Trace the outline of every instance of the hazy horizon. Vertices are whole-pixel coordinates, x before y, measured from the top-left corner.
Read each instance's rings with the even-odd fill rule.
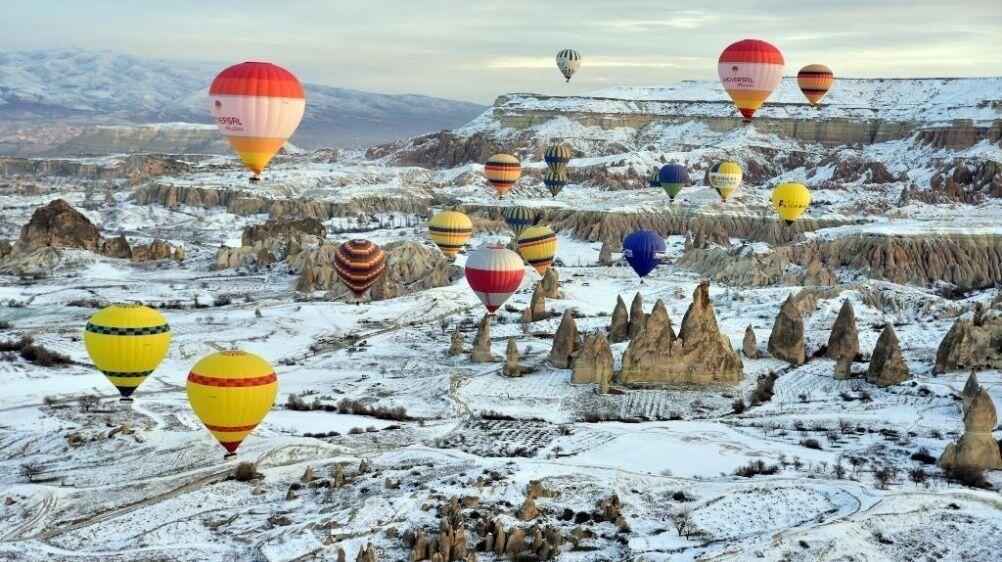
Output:
[[[306,82],[390,94],[422,94],[489,104],[501,93],[521,91],[566,95],[613,86],[667,84],[689,79],[716,79],[716,56],[729,43],[749,36],[769,40],[785,54],[788,76],[805,64],[819,62],[832,66],[837,76],[868,78],[991,76],[1002,74],[1002,41],[996,33],[1002,25],[1002,4],[972,0],[945,8],[941,3],[892,1],[876,6],[869,2],[850,1],[831,6],[785,1],[747,3],[737,8],[714,9],[723,3],[631,1],[612,4],[591,1],[536,3],[517,0],[500,5],[466,2],[381,0],[337,5],[309,0],[295,0],[282,3],[226,0],[210,4],[179,0],[168,7],[97,0],[87,4],[43,0],[6,7],[7,30],[0,38],[0,50],[29,51],[68,48],[119,52],[137,57],[225,65],[246,60],[267,60],[286,67]],[[583,67],[569,85],[564,83],[553,62],[554,53],[567,46],[582,52]]]

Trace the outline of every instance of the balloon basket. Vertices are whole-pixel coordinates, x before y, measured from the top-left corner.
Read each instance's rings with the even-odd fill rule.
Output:
[[[228,452],[223,457],[224,461],[227,461],[235,459],[237,457],[237,453],[233,452]]]
[[[785,220],[784,218],[784,222],[786,226],[790,226],[792,225],[794,221],[790,220]]]
[[[125,405],[130,405],[134,402],[134,398],[132,397],[120,397],[119,399],[119,403]]]
[[[260,183],[261,179],[259,176],[252,176],[248,178],[248,182],[252,184]]]

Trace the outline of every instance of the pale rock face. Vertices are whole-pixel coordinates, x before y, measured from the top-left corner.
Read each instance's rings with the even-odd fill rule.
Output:
[[[132,250],[131,246],[123,234],[117,237],[104,240],[101,247],[101,253],[106,256],[121,259],[131,259],[132,255]]]
[[[489,314],[485,314],[480,322],[474,339],[473,346],[470,356],[470,362],[477,363],[494,362],[495,358],[491,353],[490,329],[491,317]]]
[[[974,371],[972,370],[966,382],[962,392],[962,399],[965,413],[969,407],[971,402],[981,388]]]
[[[746,328],[742,344],[742,349],[745,356],[750,359],[756,359],[758,355],[756,336],[751,326],[749,324]]]
[[[783,304],[775,321],[768,343],[768,350],[775,358],[783,360],[793,365],[803,364],[806,360],[806,352],[803,334],[803,320],[791,294]]]
[[[451,342],[448,351],[448,355],[453,356],[461,355],[464,351],[464,346],[462,336],[457,325],[451,336]]]
[[[867,380],[879,386],[884,387],[899,383],[909,378],[910,374],[901,354],[900,345],[892,326],[888,324],[878,339],[866,376]]]
[[[608,342],[602,334],[596,333],[588,337],[582,347],[575,362],[571,380],[571,384],[607,384],[611,379],[613,374],[614,358]]]
[[[996,316],[982,319],[979,325],[969,319],[964,318],[958,319],[945,336],[938,348],[933,373],[937,374],[966,369],[1002,369],[1002,346],[997,342],[1002,342],[1002,317]]]
[[[743,375],[743,364],[739,354],[733,350],[727,337],[719,331],[709,296],[709,287],[706,282],[698,286],[693,294],[693,301],[684,317],[677,338],[674,333],[665,305],[660,301],[656,304],[644,327],[631,341],[623,357],[623,367],[619,377],[620,382],[627,384],[705,384],[739,381]]]
[[[611,322],[609,330],[609,341],[616,343],[626,341],[629,337],[629,315],[624,301],[621,296],[617,296],[617,302],[611,317]]]
[[[984,388],[977,388],[966,409],[964,417],[965,432],[958,442],[949,444],[939,460],[939,465],[943,467],[969,467],[993,470],[1002,469],[1002,453],[991,432],[997,422],[996,410],[989,393]]]
[[[576,323],[570,310],[565,310],[555,335],[549,358],[552,364],[559,368],[568,368],[572,367],[575,355],[580,347],[581,343]]]
[[[132,247],[131,261],[135,262],[142,262],[168,259],[173,256],[173,248],[169,243],[162,239],[156,238],[148,245],[136,245]]]

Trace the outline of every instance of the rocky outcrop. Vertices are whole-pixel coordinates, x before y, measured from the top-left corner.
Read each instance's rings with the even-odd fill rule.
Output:
[[[490,329],[491,317],[489,314],[485,314],[479,324],[473,343],[473,347],[471,351],[469,359],[471,363],[479,363],[492,362],[496,360],[491,351]]]
[[[449,285],[462,276],[462,269],[447,259],[438,251],[412,240],[403,240],[390,243],[383,247],[386,257],[386,268],[382,276],[382,287],[371,296],[373,301],[383,300],[428,289]]]
[[[768,343],[768,351],[774,357],[794,365],[803,364],[806,360],[806,351],[804,339],[804,330],[803,321],[792,294],[784,302],[775,321]]]
[[[461,333],[457,324],[457,326],[451,335],[450,346],[447,353],[451,356],[456,356],[461,355],[464,351],[464,345]]]
[[[638,292],[635,295],[631,303],[628,330],[628,337],[632,339],[644,326],[647,321],[647,316],[644,312],[642,295]]]
[[[588,337],[582,347],[575,361],[571,379],[571,384],[598,384],[606,388],[613,377],[614,358],[608,342],[602,334],[596,333]]]
[[[174,249],[172,245],[163,239],[155,238],[149,245],[133,245],[131,253],[131,260],[134,262],[141,262],[163,260],[172,258],[174,255]]]
[[[0,176],[24,175],[43,176],[55,176],[103,180],[126,179],[133,185],[157,176],[166,175],[175,176],[182,175],[192,169],[195,158],[191,155],[186,155],[183,159],[163,155],[145,154],[123,157],[107,158],[98,160],[47,158],[26,158],[0,157]]]
[[[976,324],[974,320],[966,318],[959,318],[947,333],[939,345],[933,370],[934,374],[970,369],[1002,369],[1002,317],[979,318],[980,323]]]
[[[727,233],[719,223],[705,224],[707,223],[695,223],[693,229],[686,232],[684,247],[686,252],[696,249],[706,249],[714,245],[726,247],[730,246],[730,239]]]
[[[616,343],[626,341],[629,337],[629,315],[624,301],[621,296],[617,295],[617,302],[611,317],[611,322],[609,330],[609,342]]]
[[[570,368],[573,364],[575,355],[580,347],[581,343],[576,323],[571,311],[569,309],[564,311],[561,321],[555,334],[551,351],[549,355],[549,359],[553,365],[559,368]]]
[[[546,271],[541,282],[543,293],[546,298],[555,299],[563,298],[559,290],[559,275],[556,269],[551,266]]]
[[[514,377],[518,377],[522,375],[523,369],[519,362],[519,354],[517,345],[514,339],[509,339],[506,348],[506,357],[502,372],[505,376]]]
[[[742,350],[745,356],[750,359],[756,359],[758,356],[756,336],[754,331],[750,325],[746,327],[746,328],[742,343]]]
[[[273,239],[282,239],[301,238],[304,234],[323,241],[326,237],[326,229],[320,221],[314,218],[296,218],[284,217],[279,219],[271,219],[262,224],[248,226],[243,229],[241,246],[253,246],[255,242]]]
[[[598,259],[598,264],[601,266],[612,266],[614,262],[612,255],[612,249],[610,243],[606,241],[602,241]]]
[[[132,259],[132,249],[128,241],[123,234],[117,237],[104,240],[101,246],[101,254],[109,257],[121,259]]]
[[[866,375],[867,380],[882,387],[893,385],[908,379],[909,375],[909,370],[902,356],[898,339],[892,326],[888,323],[879,337]]]
[[[626,384],[672,384],[687,383],[703,385],[719,382],[735,382],[743,376],[743,365],[739,354],[732,349],[729,339],[719,331],[709,294],[709,285],[704,282],[695,289],[692,303],[683,318],[677,338],[674,333],[664,304],[660,301],[656,304],[642,330],[633,337],[623,356],[622,367],[618,380]]]
[[[962,399],[964,411],[966,412],[971,402],[977,394],[981,387],[976,377],[976,373],[972,371],[969,376],[962,391]]]
[[[43,247],[63,247],[99,251],[102,241],[100,231],[83,215],[63,199],[55,199],[45,206],[36,209],[29,221],[22,227],[18,244],[18,251],[30,251]]]
[[[944,468],[961,467],[995,470],[1002,469],[1002,454],[998,443],[994,440],[992,432],[997,422],[996,409],[989,393],[984,388],[978,388],[964,412],[964,432],[959,441],[950,443],[939,460],[939,465]]]
[[[852,377],[852,364],[859,351],[858,332],[854,312],[850,299],[845,299],[838,314],[830,335],[825,352],[825,356],[836,361],[834,378],[841,381]]]

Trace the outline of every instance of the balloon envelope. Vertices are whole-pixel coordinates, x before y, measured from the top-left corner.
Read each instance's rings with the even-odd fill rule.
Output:
[[[727,46],[718,58],[718,75],[725,89],[734,102],[746,121],[750,121],[755,113],[772,93],[781,80],[784,67],[784,60],[780,51],[772,45],[764,41],[752,39],[745,39]]]
[[[463,245],[468,241],[472,234],[472,222],[467,215],[457,211],[447,210],[437,213],[429,222],[429,238],[436,244],[443,254],[451,258],[455,256]]]
[[[528,227],[536,223],[536,212],[529,208],[522,206],[513,206],[505,209],[504,214],[506,223],[512,230],[517,237]]]
[[[807,187],[799,183],[781,183],[774,188],[772,195],[772,200],[774,207],[779,215],[787,224],[791,224],[801,216],[806,210],[810,204],[811,200],[811,194]]]
[[[465,265],[465,272],[466,278],[471,288],[490,313],[494,312],[518,289],[525,273],[522,257],[509,249],[494,245],[479,248],[470,254]]]
[[[484,169],[485,176],[500,198],[503,198],[508,191],[512,188],[521,175],[521,166],[519,160],[515,156],[508,154],[496,154],[487,160]]]
[[[739,165],[733,162],[717,162],[709,171],[709,180],[711,185],[718,193],[724,201],[739,187],[742,180],[743,173]]]
[[[688,185],[690,180],[687,170],[684,165],[676,164],[667,164],[660,169],[658,176],[660,186],[669,196],[672,201],[684,186]]]
[[[529,264],[533,266],[540,275],[544,274],[551,264],[557,247],[557,240],[554,232],[547,225],[528,227],[519,235],[518,240],[519,253]]]
[[[804,67],[798,72],[797,81],[802,92],[812,105],[817,105],[820,100],[830,89],[834,82],[834,76],[832,70],[827,66],[820,64],[812,64]]]
[[[555,197],[561,192],[568,182],[568,178],[565,170],[561,168],[558,170],[548,170],[544,175],[543,180],[544,184],[549,190],[552,196]]]
[[[385,255],[381,248],[373,242],[363,239],[352,239],[341,244],[334,258],[334,266],[340,278],[352,292],[356,298],[360,298],[375,282],[385,269]]]
[[[581,57],[580,53],[573,49],[564,49],[559,51],[556,57],[556,62],[559,70],[568,82],[580,67],[581,63]]]
[[[257,177],[296,130],[303,116],[305,108],[305,94],[302,85],[295,76],[284,68],[265,62],[244,62],[225,69],[216,76],[209,89],[210,108],[217,127],[246,165]]]
[[[565,144],[561,143],[557,143],[549,146],[545,151],[544,158],[547,165],[554,171],[564,168],[568,164],[571,159],[572,155],[570,148]]]
[[[271,365],[261,357],[245,351],[233,350],[212,353],[204,357],[193,366],[188,376],[186,387],[189,402],[195,414],[212,434],[229,453],[234,453],[243,441],[265,417],[274,403],[278,388],[277,377]]]
[[[659,262],[658,254],[665,251],[664,239],[655,232],[644,230],[638,230],[628,236],[623,243],[623,254],[626,260],[640,277],[645,277],[658,266]]]
[[[97,368],[102,371],[124,398],[129,398],[138,387],[161,362],[167,353],[171,339],[171,331],[165,318],[158,312],[146,306],[127,304],[117,304],[108,306],[95,313],[89,320],[85,328],[84,341],[87,352]]]

